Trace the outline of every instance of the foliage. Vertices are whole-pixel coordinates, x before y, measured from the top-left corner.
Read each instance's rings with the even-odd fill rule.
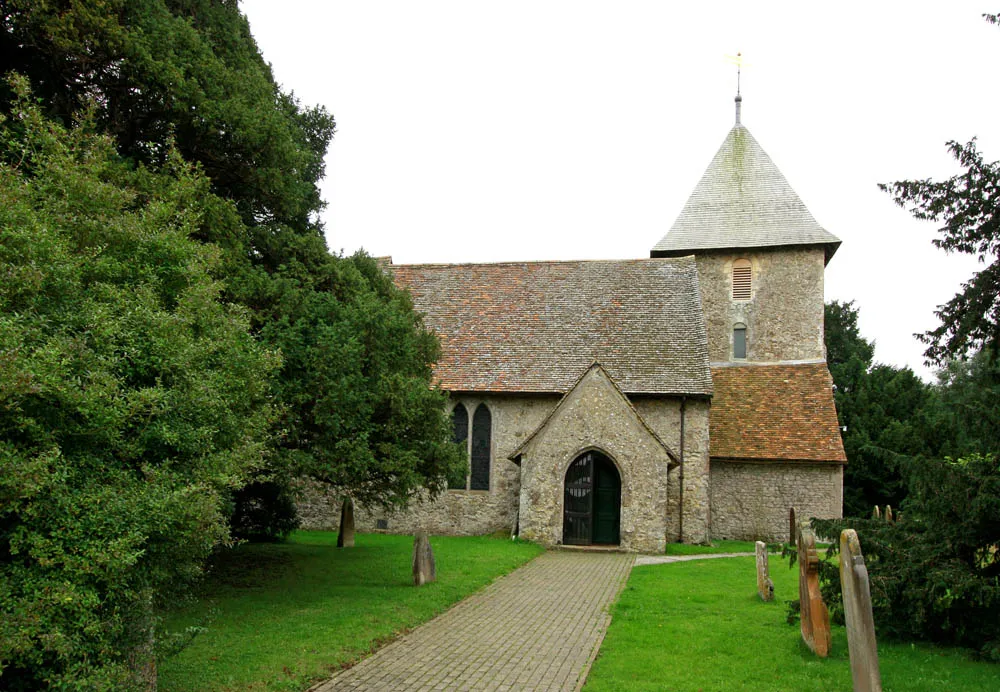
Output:
[[[199,162],[212,182],[212,190],[235,203],[241,217],[250,228],[288,226],[301,230],[322,206],[316,183],[323,176],[323,156],[334,128],[333,118],[321,108],[303,109],[292,97],[281,92],[252,38],[246,18],[239,11],[236,0],[3,0],[0,4],[6,30],[0,34],[0,48],[5,70],[14,70],[30,78],[49,115],[67,122],[94,103],[99,126],[114,138],[120,152],[128,158],[150,164],[162,164],[172,140],[185,160]]]
[[[284,540],[300,525],[294,495],[290,483],[266,477],[251,482],[236,491],[233,495],[232,501],[233,507],[230,520],[231,532],[234,538],[257,542],[272,542]]]
[[[844,488],[844,513],[849,516],[866,516],[875,504],[899,506],[907,491],[902,476],[902,468],[912,456],[935,454],[946,437],[939,434],[942,422],[931,420],[930,413],[937,404],[934,391],[920,380],[910,369],[873,363],[875,345],[862,337],[858,326],[858,310],[852,302],[842,303],[834,301],[826,305],[825,326],[828,364],[835,384],[834,396],[848,465],[845,469]]]
[[[918,219],[944,223],[938,230],[941,236],[932,242],[946,251],[974,255],[986,266],[963,285],[960,293],[935,311],[942,323],[936,329],[917,335],[927,346],[925,356],[931,361],[943,365],[950,359],[965,357],[987,348],[995,358],[1000,348],[1000,161],[985,162],[974,139],[965,144],[950,140],[946,146],[965,171],[943,181],[910,180],[878,185],[880,189],[890,194],[894,201]],[[997,24],[996,15],[983,15],[990,23]]]
[[[372,258],[360,254],[329,266],[337,275],[337,292],[290,291],[285,295],[296,299],[281,320],[266,324],[261,332],[266,341],[281,349],[286,363],[275,389],[288,408],[284,423],[287,433],[280,446],[293,469],[345,491],[362,503],[403,504],[417,488],[426,487],[432,494],[444,490],[444,477],[460,457],[457,447],[450,442],[450,425],[445,412],[445,394],[430,386],[431,368],[439,350],[435,336],[424,329],[407,293],[397,288]]]
[[[858,533],[869,572],[876,629],[880,636],[903,639],[920,639],[972,647],[991,660],[1000,661],[1000,533],[1000,462],[996,456],[973,455],[957,460],[914,460],[907,472],[910,487],[902,518],[894,524],[874,519],[813,520],[818,533],[837,537],[843,528],[854,528]],[[834,562],[826,562],[821,572],[824,597],[833,612],[842,621],[839,574]],[[827,553],[830,558],[838,552],[835,544]]]
[[[399,535],[357,534],[355,549],[336,549],[337,533],[297,531],[283,544],[243,544],[213,558],[213,569],[199,591],[199,601],[169,616],[167,626],[180,629],[199,621],[207,608],[215,607],[215,616],[204,633],[179,655],[162,663],[160,689],[169,692],[227,689],[305,689],[400,634],[437,615],[490,582],[543,552],[536,544],[486,537],[432,537],[438,580],[415,590],[410,569],[413,537]]]
[[[209,274],[219,263],[215,249],[189,239],[201,222],[202,199],[210,195],[208,181],[167,150],[161,173],[122,163],[109,140],[88,133],[89,121],[68,131],[46,120],[28,97],[24,79],[11,82],[18,99],[0,123],[0,317],[0,679],[5,689],[129,687],[129,653],[141,652],[150,635],[151,611],[197,574],[204,557],[227,537],[224,508],[227,493],[263,461],[271,416],[268,383],[279,359],[251,337],[244,311],[219,302],[220,287]]]
[[[224,283],[224,298],[249,308],[252,329],[268,346],[285,352],[274,392],[284,413],[273,463],[275,474],[308,473],[359,499],[402,505],[421,485],[438,492],[455,456],[448,440],[442,393],[431,390],[430,366],[437,348],[407,300],[369,257],[341,258],[329,254],[317,216],[323,207],[317,185],[324,172],[323,158],[336,124],[323,108],[306,108],[278,88],[234,0],[103,0],[99,2],[0,0],[7,31],[0,34],[0,52],[6,69],[15,69],[31,77],[49,114],[68,123],[84,108],[93,107],[97,124],[114,137],[120,153],[129,160],[155,167],[163,164],[171,142],[186,161],[196,162],[209,178],[214,195],[206,197],[196,237],[215,244],[223,251],[213,270]]]
[[[953,360],[944,368],[938,371],[938,381],[935,388],[938,405],[934,413],[933,426],[941,442],[941,454],[957,457],[972,453],[983,454],[1000,451],[1000,362],[988,352],[981,352],[966,360]]]

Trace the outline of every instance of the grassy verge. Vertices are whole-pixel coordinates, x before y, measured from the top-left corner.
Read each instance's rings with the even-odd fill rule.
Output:
[[[288,543],[272,545],[244,545],[220,557],[196,602],[167,619],[166,628],[177,630],[209,618],[207,631],[179,654],[160,663],[159,689],[163,692],[203,690],[301,690],[396,635],[435,616],[474,591],[536,556],[542,550],[533,544],[486,537],[433,537],[438,581],[419,588],[413,587],[411,572],[412,536],[358,534],[355,549],[336,549],[336,532],[296,532]]]
[[[745,557],[636,567],[613,612],[613,620],[587,681],[586,692],[617,690],[736,690],[753,691],[850,690],[851,681],[845,629],[833,627],[832,655],[827,659],[818,659],[802,644],[798,625],[787,625],[785,601],[797,598],[797,571],[789,570],[786,563],[772,557],[771,566],[777,601],[762,604],[756,594],[754,558]],[[961,650],[881,642],[879,651],[884,691],[965,692],[1000,689],[1000,665],[971,661]]]
[[[755,551],[755,543],[751,541],[721,540],[716,540],[707,545],[688,544],[678,543],[668,543],[666,547],[666,555],[693,555],[702,554],[735,553],[743,552],[752,553]]]

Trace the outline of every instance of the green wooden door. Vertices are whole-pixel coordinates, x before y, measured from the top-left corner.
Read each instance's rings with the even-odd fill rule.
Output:
[[[595,454],[594,465],[595,476],[593,508],[593,543],[617,545],[620,541],[620,505],[621,487],[620,478],[616,468],[609,460],[601,455]]]

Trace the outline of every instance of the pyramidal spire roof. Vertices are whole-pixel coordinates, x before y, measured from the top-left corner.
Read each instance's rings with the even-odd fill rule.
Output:
[[[737,123],[730,131],[670,230],[652,249],[650,257],[666,257],[690,254],[696,251],[808,245],[819,245],[825,248],[828,262],[842,241],[819,225],[785,178],[747,129],[739,121],[740,96],[737,96]]]

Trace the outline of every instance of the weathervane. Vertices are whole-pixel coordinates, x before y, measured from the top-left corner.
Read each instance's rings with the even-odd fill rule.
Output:
[[[737,66],[737,94],[735,98],[736,110],[736,125],[741,125],[741,105],[742,99],[740,91],[741,67],[748,64],[743,60],[741,52],[737,52],[736,56],[727,55],[726,58],[729,62]]]

